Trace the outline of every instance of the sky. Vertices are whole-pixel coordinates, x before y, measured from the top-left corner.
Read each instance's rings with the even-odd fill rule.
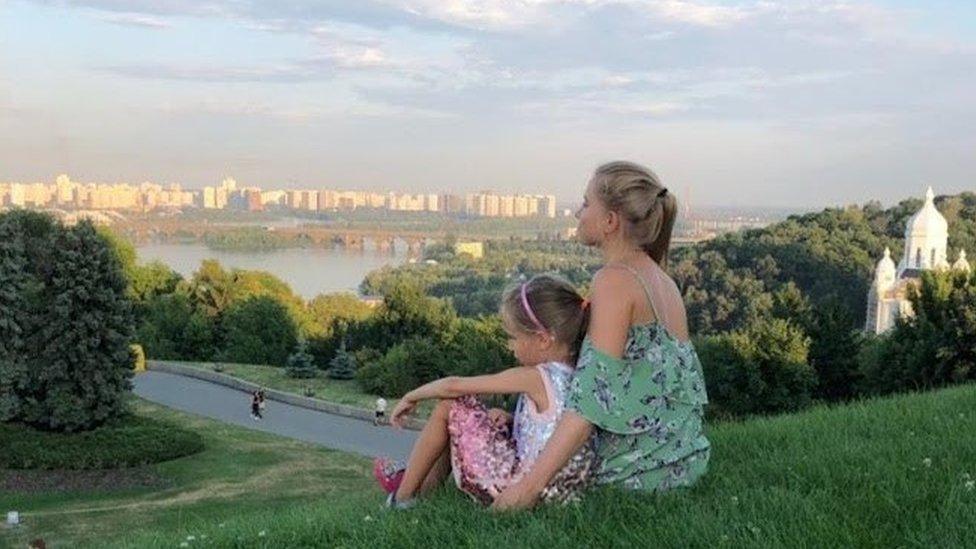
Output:
[[[692,206],[762,206],[806,208],[921,197],[929,184],[941,195],[976,188],[976,2],[965,0],[838,2],[830,0],[687,1],[681,0],[112,0],[46,1],[0,0],[0,181],[51,181],[61,172],[81,181],[178,182],[191,189],[216,184],[225,176],[265,188],[332,188],[464,193],[488,188],[503,192],[554,193],[561,201],[578,201],[595,166],[623,158],[646,164]]]

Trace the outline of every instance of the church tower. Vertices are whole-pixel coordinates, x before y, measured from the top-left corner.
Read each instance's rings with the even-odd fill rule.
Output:
[[[899,279],[907,271],[918,271],[949,267],[947,260],[948,222],[934,206],[934,192],[930,186],[927,191],[924,206],[909,221],[906,227],[904,252],[898,270]]]
[[[868,297],[866,331],[877,334],[882,333],[892,326],[897,315],[898,308],[891,303],[889,296],[896,286],[897,276],[896,268],[891,256],[890,248],[885,248],[884,256],[877,264],[874,277]]]
[[[885,255],[877,265],[874,280],[868,295],[867,317],[865,331],[879,335],[893,327],[899,317],[911,317],[914,313],[908,294],[909,286],[918,284],[923,271],[950,268],[947,258],[948,232],[948,222],[934,206],[935,195],[930,186],[927,191],[923,207],[909,219],[905,232],[905,248],[900,262],[896,270],[889,248],[885,250]],[[951,268],[962,270],[970,270],[964,251],[960,251],[960,257]]]

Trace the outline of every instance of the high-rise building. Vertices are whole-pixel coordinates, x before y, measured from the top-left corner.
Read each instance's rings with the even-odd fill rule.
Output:
[[[465,199],[460,196],[452,194],[441,195],[439,204],[441,207],[441,211],[448,213],[463,213],[465,210]]]
[[[529,207],[528,197],[523,195],[518,195],[514,197],[514,217],[524,217],[529,215]]]
[[[551,218],[556,218],[556,200],[554,195],[545,195],[540,197],[539,198],[539,214]]]
[[[73,198],[73,190],[76,185],[67,175],[62,174],[57,177],[55,182],[56,190],[56,200],[59,205],[67,205],[71,203]]]
[[[499,215],[502,217],[513,217],[515,214],[514,204],[515,200],[515,196],[500,196],[499,211]]]
[[[263,211],[262,195],[260,189],[256,188],[247,188],[242,191],[245,206],[248,211]]]
[[[205,209],[217,209],[217,190],[213,187],[208,186],[204,188],[202,194],[202,207]]]

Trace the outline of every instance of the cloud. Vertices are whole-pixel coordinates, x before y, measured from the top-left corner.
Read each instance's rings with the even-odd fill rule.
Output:
[[[708,27],[725,27],[742,21],[751,15],[749,10],[739,7],[711,4],[696,3],[679,0],[666,0],[639,3],[657,16],[665,20]]]
[[[189,118],[210,117],[226,119],[252,118],[293,125],[316,124],[328,120],[342,120],[351,117],[385,119],[393,118],[414,119],[449,119],[454,117],[452,114],[428,109],[360,102],[341,105],[336,104],[316,105],[296,105],[281,101],[234,99],[168,102],[155,106],[155,110],[168,116],[179,118]]]
[[[133,13],[108,13],[100,16],[99,19],[103,21],[122,26],[128,26],[152,29],[165,29],[173,27],[170,23],[160,18],[143,14]]]
[[[245,67],[241,66],[206,65],[196,66],[187,66],[160,64],[153,64],[97,67],[103,72],[131,78],[207,82],[296,82],[328,79],[332,77],[327,66],[309,62],[302,64],[289,64]]]

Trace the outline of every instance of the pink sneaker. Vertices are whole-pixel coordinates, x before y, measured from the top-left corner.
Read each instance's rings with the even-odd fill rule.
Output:
[[[393,461],[385,458],[375,458],[373,472],[374,476],[377,480],[384,491],[391,494],[396,492],[402,480],[405,470],[405,468],[402,463]]]

